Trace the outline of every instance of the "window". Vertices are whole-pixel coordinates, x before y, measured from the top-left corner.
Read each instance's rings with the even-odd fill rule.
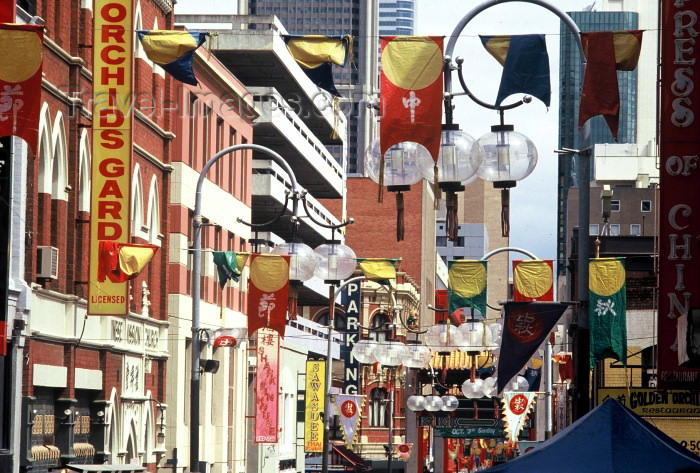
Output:
[[[614,212],[619,212],[620,210],[620,200],[611,200],[611,211]]]
[[[217,153],[224,148],[224,122],[222,118],[217,118],[216,137],[215,150]],[[228,156],[225,156],[216,163],[215,174],[215,183],[220,186],[222,183],[222,172],[224,165],[224,161],[230,159]]]
[[[378,341],[386,341],[390,330],[389,326],[390,322],[388,315],[381,312],[379,312],[372,318],[370,326],[372,330],[369,335],[370,339]],[[382,328],[384,330],[378,330]]]
[[[187,163],[192,167],[193,158],[196,152],[196,127],[197,123],[196,119],[197,113],[198,102],[197,98],[195,94],[190,94],[189,121],[189,155],[187,159]]]
[[[465,237],[459,235],[453,245],[455,247],[460,247],[460,248],[465,246]]]
[[[640,236],[641,234],[641,225],[639,224],[631,224],[630,227],[630,235],[633,236]]]
[[[229,159],[229,186],[230,186],[228,190],[232,195],[236,196],[236,188],[235,181],[236,171],[235,173],[236,166],[236,162],[238,153],[234,152]],[[236,131],[232,126],[229,130],[228,147],[236,145]]]
[[[370,427],[388,427],[387,402],[388,394],[386,388],[374,388],[370,393],[370,398],[369,421]]]
[[[641,203],[641,212],[651,212],[651,201],[649,200],[642,200]]]
[[[619,236],[620,234],[620,224],[610,224],[610,235],[613,236]]]
[[[596,235],[596,237],[599,233],[599,225],[597,224],[590,224],[589,227],[589,235]]]
[[[210,136],[211,132],[210,128],[211,122],[211,108],[205,105],[204,107],[203,122],[203,161],[202,165],[208,161],[211,158],[210,153]]]
[[[441,247],[446,247],[447,245],[447,237],[445,236],[437,236],[436,239],[436,246]]]

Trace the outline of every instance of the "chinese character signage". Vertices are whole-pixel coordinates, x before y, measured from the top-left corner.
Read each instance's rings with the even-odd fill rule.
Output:
[[[346,288],[342,291],[341,298],[342,305],[345,309],[346,323],[346,329],[344,339],[344,343],[340,348],[340,358],[344,363],[344,385],[343,392],[347,394],[358,394],[358,385],[359,363],[351,354],[353,346],[357,343],[359,336],[359,324],[361,297],[361,287],[359,282],[347,284]]]
[[[661,82],[659,128],[660,161],[659,214],[659,238],[658,387],[668,389],[700,389],[700,359],[693,360],[689,353],[700,353],[700,330],[695,326],[695,337],[688,333],[688,320],[690,309],[700,307],[700,274],[697,270],[699,253],[697,243],[700,232],[700,188],[697,184],[700,177],[700,161],[698,157],[700,135],[692,130],[697,130],[696,117],[700,118],[700,87],[694,87],[694,80],[700,73],[700,64],[697,60],[696,42],[697,30],[695,20],[700,14],[700,2],[664,0],[661,4],[661,26],[660,30],[661,50]]]
[[[257,331],[257,341],[256,392],[255,443],[278,443],[278,434],[279,372],[279,349],[280,345],[279,334],[273,330],[266,328],[262,328]]]
[[[325,361],[307,361],[306,366],[305,418],[304,429],[304,450],[306,453],[319,452],[323,452],[323,432],[324,428],[322,415],[325,407]]]
[[[503,409],[503,413],[505,424],[505,432],[507,437],[511,440],[516,441],[520,432],[524,426],[527,415],[533,406],[533,402],[536,396],[536,392],[518,392],[510,391],[504,393],[502,399]]]
[[[590,335],[590,366],[594,366],[596,361],[612,358],[622,362],[626,367],[627,349],[626,322],[626,274],[623,258],[599,258],[589,260],[589,313]]]
[[[128,281],[117,282],[110,280],[98,281],[99,253],[99,241],[127,243],[130,237],[130,216],[132,132],[132,113],[133,9],[132,0],[94,0],[94,25],[93,48],[94,52],[92,122],[92,150],[90,240],[88,315],[126,315],[128,311]]]
[[[289,277],[289,255],[259,254],[252,254],[250,261],[248,296],[248,329],[250,334],[254,333],[258,328],[264,327],[274,329],[280,336],[284,336],[288,303]]]
[[[0,136],[16,135],[26,141],[32,151],[37,154],[39,120],[41,101],[42,66],[43,54],[43,26],[35,25],[0,24],[0,42],[3,46],[3,53],[0,62]],[[14,1],[6,1],[2,16],[14,16]]]
[[[357,437],[357,430],[361,421],[360,413],[364,403],[364,396],[358,395],[337,394],[333,396],[334,398],[334,404],[336,413],[339,417],[342,428],[345,441],[348,448],[352,449]]]
[[[552,302],[509,302],[504,305],[504,326],[498,368],[497,393],[501,392],[513,376],[517,375],[527,363],[550,332],[566,309],[566,305]]]

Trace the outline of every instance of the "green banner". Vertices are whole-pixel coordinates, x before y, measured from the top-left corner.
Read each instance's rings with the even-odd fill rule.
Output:
[[[477,260],[452,260],[448,262],[448,299],[449,303],[448,310],[450,315],[460,308],[472,308],[478,311],[484,318],[486,314],[487,274],[487,261]]]
[[[620,361],[626,366],[627,339],[626,332],[626,294],[624,258],[601,258],[589,260],[589,314],[590,336],[590,366],[593,367],[597,361],[611,358]]]

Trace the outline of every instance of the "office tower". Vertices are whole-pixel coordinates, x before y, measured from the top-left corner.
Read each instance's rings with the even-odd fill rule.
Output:
[[[379,6],[379,36],[390,35],[414,35],[414,24],[415,6],[413,0],[403,0],[401,1],[380,1]]]
[[[560,70],[559,147],[578,149],[581,145],[578,140],[578,113],[582,81],[581,61],[580,54],[574,37],[562,23],[560,30]],[[558,202],[557,245],[558,275],[564,275],[566,271],[567,241],[570,236],[567,231],[567,197],[570,187],[578,187],[576,159],[572,156],[565,155],[560,158],[558,176]],[[618,72],[620,95],[619,127],[617,143],[635,143],[637,126],[637,72]],[[584,11],[568,13],[582,32],[609,30],[628,30],[637,29],[638,14],[634,12],[610,11]],[[597,116],[590,120],[590,145],[615,142],[602,116]],[[593,168],[590,176],[595,176]]]
[[[377,135],[376,124],[376,114],[367,107],[368,99],[378,94],[378,65],[376,41],[378,35],[377,26],[378,0],[339,0],[321,3],[316,0],[295,0],[281,1],[259,0],[239,1],[239,14],[266,15],[272,14],[278,17],[290,35],[316,34],[334,36],[350,34],[354,37],[353,52],[353,61],[348,63],[342,68],[334,65],[336,87],[344,98],[341,102],[341,109],[348,121],[347,164],[342,162],[342,150],[333,147],[329,148],[340,163],[345,165],[349,175],[362,175],[364,171],[364,151]],[[412,4],[412,0],[398,3]]]

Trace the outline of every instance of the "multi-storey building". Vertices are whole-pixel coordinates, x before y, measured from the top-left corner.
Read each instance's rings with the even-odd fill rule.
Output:
[[[580,53],[572,34],[562,22],[560,34],[560,58],[559,75],[560,79],[559,138],[559,147],[576,149],[580,147],[578,132],[578,110],[583,79],[582,74]],[[566,275],[566,261],[570,234],[566,233],[567,223],[570,219],[567,196],[570,188],[578,186],[576,156],[563,156],[559,161],[558,168],[557,248],[558,276]],[[637,71],[618,73],[620,93],[620,106],[618,143],[637,143]],[[638,14],[630,11],[584,11],[568,13],[582,32],[608,30],[631,30],[638,28]],[[598,115],[590,120],[590,145],[614,142],[612,135],[603,117]],[[650,89],[649,94],[655,95]]]
[[[256,111],[252,122],[252,142],[278,153],[287,162],[289,170],[262,153],[250,153],[249,210],[241,206],[226,210],[226,215],[214,216],[211,221],[222,226],[222,222],[213,220],[213,218],[234,219],[239,217],[254,227],[244,229],[237,223],[236,238],[243,237],[249,241],[246,248],[253,251],[268,252],[278,244],[297,238],[313,248],[333,238],[333,231],[323,225],[338,225],[345,213],[346,179],[344,169],[334,158],[328,148],[334,146],[346,150],[347,122],[342,114],[335,114],[330,99],[313,84],[288,52],[284,38],[288,32],[274,15],[178,15],[177,22],[199,28],[205,27],[218,36],[211,53],[250,93],[245,100],[252,100]],[[247,398],[247,416],[244,426],[236,427],[236,436],[229,432],[229,440],[239,446],[244,436],[249,440],[238,458],[246,457],[245,465],[240,462],[233,464],[248,471],[271,473],[283,470],[305,470],[304,443],[297,440],[303,436],[303,423],[297,422],[297,403],[305,386],[306,360],[327,358],[328,287],[317,277],[303,283],[298,292],[298,316],[296,320],[289,320],[280,347],[279,440],[272,443],[254,443],[256,358],[241,357],[242,364],[233,367],[237,381],[250,380],[250,390],[246,396],[236,397],[236,403]],[[291,224],[295,206],[287,193],[292,190],[291,170],[298,184],[307,191],[304,204],[298,202],[296,217],[299,217],[295,235]],[[206,447],[202,458],[213,471],[221,471],[217,449],[202,439],[202,447]],[[211,284],[208,303],[210,323],[218,325],[214,278],[206,284]],[[331,357],[337,359],[340,354],[337,340],[331,342]],[[225,384],[216,385],[218,373],[213,377],[212,396]],[[331,211],[320,199],[328,199],[338,205]],[[221,426],[212,425],[212,439],[217,439],[216,429]],[[204,269],[209,276],[214,276],[213,266]],[[334,237],[343,241],[343,235],[336,232]],[[239,308],[229,307],[232,316]],[[252,337],[251,346],[257,341]]]
[[[239,1],[239,13],[254,15],[275,15],[289,34],[299,35],[314,34],[333,36],[352,35],[354,39],[353,60],[334,73],[337,89],[344,98],[341,102],[341,110],[347,118],[348,126],[347,156],[337,146],[329,148],[350,175],[364,175],[364,152],[378,133],[372,112],[367,106],[378,92],[378,73],[377,44],[374,40],[378,35],[378,0],[361,1],[357,0],[343,0],[331,2],[327,4],[311,0],[287,0],[283,1],[257,0]]]
[[[414,35],[414,30],[415,2],[412,0],[402,0],[398,1],[379,1],[379,36],[390,35]]]
[[[162,434],[167,411],[165,378],[168,349],[167,276],[161,269],[167,265],[169,250],[167,234],[173,133],[171,116],[161,106],[171,100],[173,84],[163,71],[146,59],[135,40],[133,72],[134,91],[151,99],[134,103],[131,143],[131,158],[129,200],[130,242],[154,244],[159,249],[148,267],[128,283],[127,312],[125,316],[87,316],[87,299],[90,287],[87,249],[91,240],[89,222],[96,216],[90,207],[92,155],[93,75],[93,3],[58,1],[21,2],[18,7],[18,20],[45,23],[43,74],[37,155],[33,155],[18,139],[11,142],[18,178],[14,204],[18,219],[13,222],[13,267],[32,290],[17,308],[26,324],[22,371],[22,404],[15,406],[16,459],[12,470],[49,471],[70,464],[99,463],[137,463],[152,471],[165,453]],[[170,28],[172,24],[172,3],[166,0],[142,0],[134,3],[134,29]]]
[[[169,407],[170,414],[165,444],[169,452],[176,447],[180,453],[179,465],[189,465],[187,453],[190,442],[190,389],[192,349],[192,255],[187,250],[192,244],[192,231],[196,184],[205,163],[218,152],[231,146],[253,143],[253,123],[259,116],[249,92],[210,51],[200,48],[194,55],[194,70],[199,82],[197,86],[177,83],[172,127],[176,136],[173,143],[170,199],[168,203],[171,218],[168,236],[170,247],[167,271],[169,275],[168,308],[170,327],[168,342],[170,357],[168,361],[168,392],[173,393]],[[231,251],[240,252],[249,250],[250,228],[236,219],[250,220],[252,193],[252,151],[246,150],[225,155],[209,171],[202,189],[202,250],[200,326],[211,333],[219,328],[243,328],[247,326],[246,280],[220,288],[211,251]],[[247,410],[247,339],[232,347],[213,349],[204,335],[201,358],[220,363],[216,373],[205,371],[201,374],[200,405],[200,472],[214,471],[245,471],[245,452],[248,444],[245,434],[245,418]]]

